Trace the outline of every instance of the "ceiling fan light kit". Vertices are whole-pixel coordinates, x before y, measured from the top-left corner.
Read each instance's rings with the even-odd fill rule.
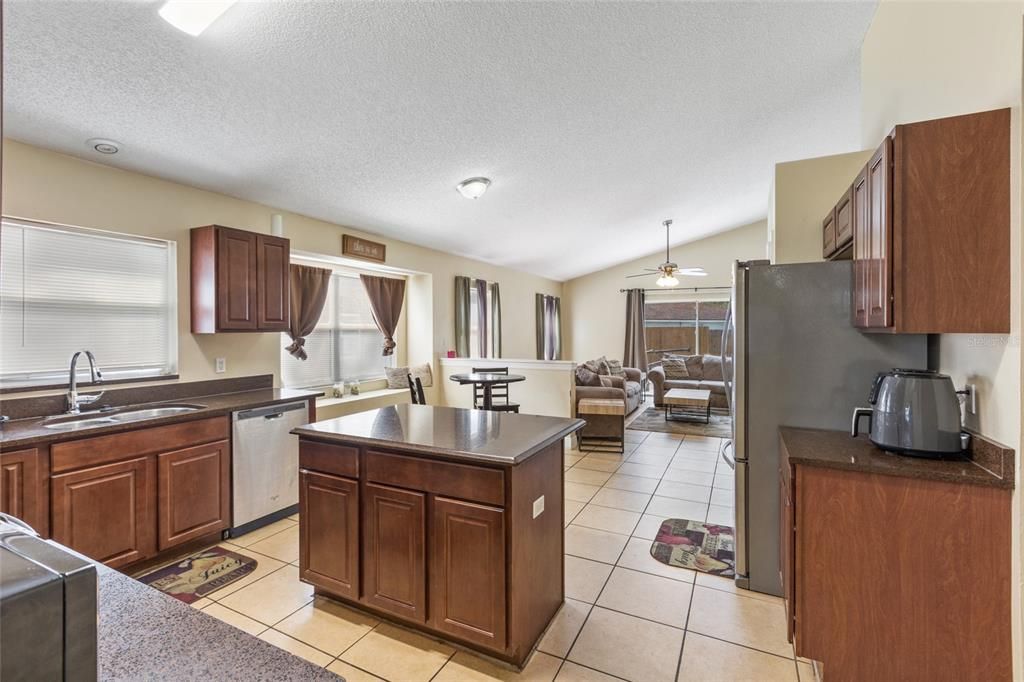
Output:
[[[702,277],[707,275],[703,268],[697,267],[689,267],[681,268],[675,263],[670,261],[670,250],[669,231],[673,220],[669,219],[662,222],[666,230],[666,257],[664,262],[655,269],[645,269],[646,272],[634,275],[628,275],[627,278],[650,276],[654,274],[659,274],[656,284],[660,287],[673,287],[678,285],[679,281],[676,275]]]

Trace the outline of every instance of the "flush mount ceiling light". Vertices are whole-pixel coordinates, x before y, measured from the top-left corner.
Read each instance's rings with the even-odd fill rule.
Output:
[[[470,199],[479,199],[485,192],[491,183],[490,179],[483,177],[473,177],[465,180],[459,183],[456,188],[459,193],[464,197]]]
[[[159,10],[159,15],[166,21],[176,28],[192,36],[198,36],[205,30],[236,2],[236,0],[168,0]]]
[[[118,153],[121,144],[112,140],[100,138],[93,138],[86,141],[86,145],[95,151],[103,154],[112,155]]]

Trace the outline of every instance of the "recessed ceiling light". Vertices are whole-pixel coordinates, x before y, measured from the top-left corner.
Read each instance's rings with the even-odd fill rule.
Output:
[[[161,17],[176,28],[193,36],[198,36],[205,30],[236,2],[236,0],[167,0],[158,12]]]
[[[86,141],[87,146],[95,151],[103,154],[112,155],[118,153],[121,144],[113,140],[98,138],[93,138]]]
[[[459,183],[456,188],[459,193],[465,198],[474,199],[480,198],[488,188],[491,182],[488,178],[482,177],[473,177],[465,180]]]

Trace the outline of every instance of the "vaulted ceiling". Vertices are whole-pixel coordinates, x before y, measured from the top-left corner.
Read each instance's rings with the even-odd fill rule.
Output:
[[[850,151],[859,141],[859,50],[876,5],[872,2],[298,2],[239,2],[196,39],[175,29],[158,17],[159,1],[8,0],[4,5],[4,133],[13,139],[561,280],[654,252],[663,244],[662,218],[674,218],[673,243],[690,241],[765,217],[771,170],[775,162]],[[457,182],[480,174],[494,181],[480,200],[466,200],[454,191]],[[84,145],[92,137],[112,137],[124,146],[116,156],[101,156]]]

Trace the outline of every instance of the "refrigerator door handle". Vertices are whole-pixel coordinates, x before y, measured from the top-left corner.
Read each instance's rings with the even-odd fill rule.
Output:
[[[735,502],[735,534],[734,539],[736,551],[735,558],[735,583],[742,588],[749,588],[750,581],[749,572],[749,559],[747,539],[748,528],[747,523],[747,473],[748,463],[739,460],[736,464]]]

